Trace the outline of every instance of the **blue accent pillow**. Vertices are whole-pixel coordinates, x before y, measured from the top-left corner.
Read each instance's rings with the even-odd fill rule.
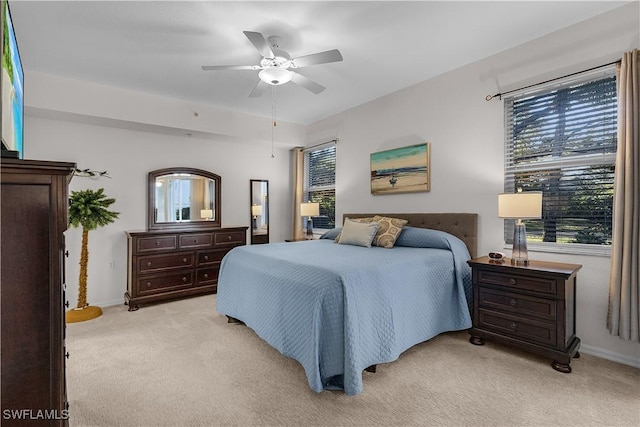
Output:
[[[450,249],[450,241],[452,238],[458,240],[456,237],[443,231],[438,230],[405,226],[395,242],[395,246],[413,247],[422,248],[433,248]]]
[[[342,229],[342,227],[338,227],[327,231],[318,238],[322,239],[326,239],[335,240],[340,233]]]

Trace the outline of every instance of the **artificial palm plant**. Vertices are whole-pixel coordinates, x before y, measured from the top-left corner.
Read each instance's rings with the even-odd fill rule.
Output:
[[[106,225],[115,221],[120,212],[109,211],[108,207],[114,203],[115,199],[106,197],[103,189],[94,190],[72,191],[69,203],[69,224],[73,227],[82,226],[82,241],[80,261],[79,284],[78,300],[76,308],[66,312],[66,322],[78,322],[99,317],[102,313],[102,308],[91,306],[87,303],[87,283],[88,251],[88,239],[89,231]]]

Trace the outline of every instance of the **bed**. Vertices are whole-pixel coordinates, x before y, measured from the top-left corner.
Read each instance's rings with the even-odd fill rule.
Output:
[[[348,396],[362,393],[362,373],[365,369],[374,371],[377,364],[394,361],[407,349],[444,332],[470,328],[471,274],[466,261],[476,255],[477,235],[477,215],[464,213],[429,213],[425,214],[376,214],[385,217],[401,218],[407,222],[392,248],[355,246],[333,242],[340,229],[326,233],[320,240],[235,247],[222,260],[215,308],[232,322],[244,323],[279,352],[298,361],[304,368],[310,388],[318,393],[324,390],[343,390]],[[374,214],[344,214],[345,218],[366,218]]]

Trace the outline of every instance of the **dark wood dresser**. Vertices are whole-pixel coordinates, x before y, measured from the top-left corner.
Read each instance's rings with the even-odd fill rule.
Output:
[[[129,305],[129,311],[137,310],[140,304],[165,301],[183,297],[216,293],[220,263],[225,254],[234,247],[246,244],[246,231],[248,227],[200,229],[193,231],[178,231],[164,232],[156,231],[126,232],[128,240],[128,283],[124,303]]]
[[[473,326],[470,331],[472,344],[483,345],[485,338],[527,350],[553,359],[552,367],[560,372],[571,373],[570,360],[579,357],[580,340],[576,335],[576,300],[576,277],[581,265],[538,261],[531,261],[528,266],[513,266],[508,258],[502,262],[497,262],[485,256],[467,261],[472,268],[473,294]]]
[[[1,312],[1,394],[2,425],[68,425],[68,406],[66,396],[65,363],[64,257],[65,251],[64,233],[68,222],[68,183],[75,168],[74,163],[9,159],[3,158],[1,162],[1,279],[0,286]]]

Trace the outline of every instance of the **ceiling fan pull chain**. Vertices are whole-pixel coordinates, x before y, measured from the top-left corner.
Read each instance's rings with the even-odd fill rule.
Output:
[[[276,118],[276,86],[274,85],[270,87],[272,87],[272,115],[271,138],[271,158],[275,158],[274,151],[274,130],[277,125]]]

